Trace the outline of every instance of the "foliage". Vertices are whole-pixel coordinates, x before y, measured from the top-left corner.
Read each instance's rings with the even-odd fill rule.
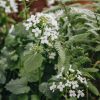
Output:
[[[92,11],[78,7],[66,7],[62,2],[61,6],[55,9],[48,10],[43,13],[37,13],[26,20],[28,14],[29,15],[27,11],[22,17],[26,19],[21,22],[16,22],[10,18],[8,16],[5,12],[1,13],[0,22],[0,34],[3,38],[0,38],[0,44],[2,45],[0,48],[0,99],[5,100],[48,100],[46,99],[55,100],[79,100],[87,99],[85,100],[96,98],[94,99],[99,100],[100,96],[97,80],[100,78],[100,44],[100,15],[98,10]],[[84,95],[80,96],[83,98],[73,97],[71,97],[66,93],[62,83],[66,82],[69,79],[71,82],[76,80],[77,82],[75,74],[76,76],[78,72],[83,74],[79,74],[81,78],[87,79],[87,85],[83,85],[79,83],[79,87],[76,87],[77,90],[82,89],[84,90]],[[54,82],[63,87],[55,90],[55,86]],[[11,30],[9,26],[10,22],[14,24],[14,26]],[[53,84],[54,91],[50,88]],[[68,86],[66,90],[69,90]],[[64,0],[65,2],[68,0]],[[73,71],[75,71],[74,73],[73,75]],[[72,92],[74,91],[69,91]]]

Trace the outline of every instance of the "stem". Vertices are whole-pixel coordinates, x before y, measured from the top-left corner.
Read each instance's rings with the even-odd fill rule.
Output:
[[[88,100],[88,88],[86,88],[86,99]]]
[[[41,73],[40,68],[38,68],[39,74],[39,86],[41,83]],[[41,93],[39,91],[39,99],[41,100]]]
[[[24,12],[25,19],[27,19],[27,7],[26,2],[27,1],[23,0],[24,8],[25,9]]]
[[[48,100],[47,96],[46,99],[47,100]]]
[[[71,30],[72,28],[73,35],[75,33],[71,22],[69,10],[71,9],[68,9],[68,6],[67,9],[65,4],[61,2],[61,4],[63,8],[65,11],[66,17],[67,15],[70,25]]]

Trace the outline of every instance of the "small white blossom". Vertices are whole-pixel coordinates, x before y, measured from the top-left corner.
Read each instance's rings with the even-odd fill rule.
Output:
[[[11,8],[12,8],[14,12],[18,12],[18,7],[16,2],[14,1],[16,0],[9,0]]]
[[[63,73],[64,69],[66,68],[62,67],[61,69],[61,73]]]
[[[85,77],[80,77],[82,76],[78,75],[77,78],[80,82],[85,84],[86,85],[87,85],[87,81]]]
[[[60,73],[55,77],[58,79],[61,77],[62,77],[62,73]]]
[[[82,75],[82,73],[78,70],[77,69],[77,74]]]
[[[12,25],[9,31],[9,33],[12,33],[14,29],[14,25]]]
[[[76,97],[76,94],[74,90],[69,90],[69,96],[72,97]]]
[[[71,81],[67,80],[66,84],[64,85],[70,87],[71,87]]]
[[[59,86],[58,84],[57,89],[59,89],[60,92],[62,92],[65,86],[62,82],[59,82]]]
[[[55,3],[55,0],[47,0],[48,7],[49,6],[50,6]]]
[[[72,83],[72,89],[75,89],[79,87],[78,83],[79,82],[75,81],[70,82]]]
[[[72,65],[70,65],[69,71],[73,73],[74,72],[76,71],[73,69],[72,70]]]
[[[41,44],[48,44],[49,42],[47,37],[45,36],[43,37],[41,37]]]
[[[77,98],[82,97],[86,96],[85,95],[83,92],[83,90],[78,90],[77,94],[78,92],[77,97]]]
[[[16,12],[14,13],[18,12],[18,6],[15,0],[0,0],[0,7],[2,7],[6,13],[9,13]]]
[[[4,7],[6,7],[6,3],[8,2],[1,0],[0,1],[0,7],[6,8]]]
[[[56,55],[57,54],[53,52],[49,54],[49,59],[54,59]]]
[[[35,35],[35,37],[37,37],[41,34],[41,30],[37,27],[38,28],[32,29],[32,31]]]
[[[5,9],[6,14],[7,13],[11,13],[11,9],[10,6],[6,6]]]
[[[29,30],[32,26],[32,22],[28,22],[30,23],[23,23],[23,24],[26,28],[26,30]]]
[[[50,87],[50,91],[51,89],[54,93],[54,89],[55,90],[57,86],[56,85],[54,81],[53,83]]]

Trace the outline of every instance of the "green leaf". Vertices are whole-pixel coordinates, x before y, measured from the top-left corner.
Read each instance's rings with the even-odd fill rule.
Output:
[[[69,42],[72,43],[77,42],[75,43],[79,42],[83,42],[83,43],[87,41],[88,41],[88,36],[92,33],[83,33],[85,34],[81,34],[75,35],[71,37],[70,36]]]
[[[39,100],[39,96],[37,95],[31,95],[31,100]]]
[[[27,80],[23,78],[14,80],[13,79],[8,83],[7,83],[5,87],[6,89],[14,94],[17,94],[28,93],[30,89],[27,85]]]
[[[71,97],[71,98],[67,100],[77,100],[77,98],[75,97]]]
[[[2,95],[0,95],[0,100],[2,100]]]
[[[8,34],[6,38],[5,39],[5,45],[9,47],[10,46],[14,46],[12,45],[16,44],[15,37],[14,35]]]
[[[28,35],[29,31],[26,31],[26,30],[23,24],[22,23],[18,23],[17,26],[16,24],[12,33],[13,34],[20,37],[26,37]]]
[[[11,94],[9,97],[9,100],[28,100],[28,95],[24,94],[18,95]]]
[[[90,82],[88,82],[88,87],[89,89],[94,95],[99,96],[100,94],[97,88]]]
[[[85,71],[83,73],[84,77],[85,76],[92,79],[95,79],[92,75]]]
[[[96,52],[100,51],[100,45],[96,46],[95,50]]]
[[[57,63],[58,66],[59,71],[60,70],[62,66],[65,62],[66,57],[65,56],[65,51],[60,42],[58,41],[56,42],[55,43],[55,48],[58,53],[59,56],[58,61],[58,65]]]
[[[27,95],[23,94],[25,95],[20,95],[16,98],[19,98],[16,100],[28,100],[28,95]]]
[[[28,95],[24,94],[18,95],[11,94],[9,97],[9,100],[28,100]]]
[[[1,72],[0,70],[0,83],[3,84],[5,83],[6,79],[4,72]]]
[[[27,56],[26,60],[24,57],[24,62],[23,67],[20,71],[20,76],[23,77],[28,78],[26,79],[30,82],[34,82],[38,81],[41,76],[42,76],[42,68],[41,68],[43,60],[43,56],[41,54],[37,53],[36,54],[32,54],[28,56]],[[39,72],[39,68],[40,70],[41,72]]]
[[[89,72],[98,72],[100,70],[96,68],[83,68],[84,71]]]
[[[37,53],[32,55],[31,55],[25,60],[24,65],[24,67],[27,71],[29,68],[30,72],[31,70],[35,70],[39,68],[40,67],[41,67],[43,60],[43,58],[41,54]]]

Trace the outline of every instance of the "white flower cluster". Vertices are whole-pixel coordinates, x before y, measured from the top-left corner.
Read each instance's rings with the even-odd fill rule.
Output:
[[[4,9],[6,13],[9,13],[16,12],[14,13],[18,12],[18,7],[16,2],[14,1],[16,0],[0,0],[0,7]]]
[[[26,30],[31,30],[31,31],[34,35],[36,38],[36,39],[40,39],[41,40],[41,44],[44,44],[51,45],[51,42],[56,40],[57,39],[59,34],[58,29],[59,31],[59,26],[56,20],[52,15],[48,14],[40,13],[35,14],[37,15],[31,15],[31,17],[24,23],[22,24],[25,26]]]
[[[59,90],[59,91],[64,93],[65,90],[67,92],[64,94],[70,94],[67,96],[72,97],[77,97],[78,98],[86,96],[85,95],[84,91],[83,93],[84,86],[88,86],[87,81],[87,80],[79,70],[75,70],[71,68],[73,67],[70,65],[70,67],[68,71],[67,70],[67,74],[64,74],[64,68],[62,68],[60,72],[56,77],[57,80],[59,80],[59,82],[57,81],[58,82],[53,82],[51,86],[50,85],[50,90],[54,92],[55,90]]]

